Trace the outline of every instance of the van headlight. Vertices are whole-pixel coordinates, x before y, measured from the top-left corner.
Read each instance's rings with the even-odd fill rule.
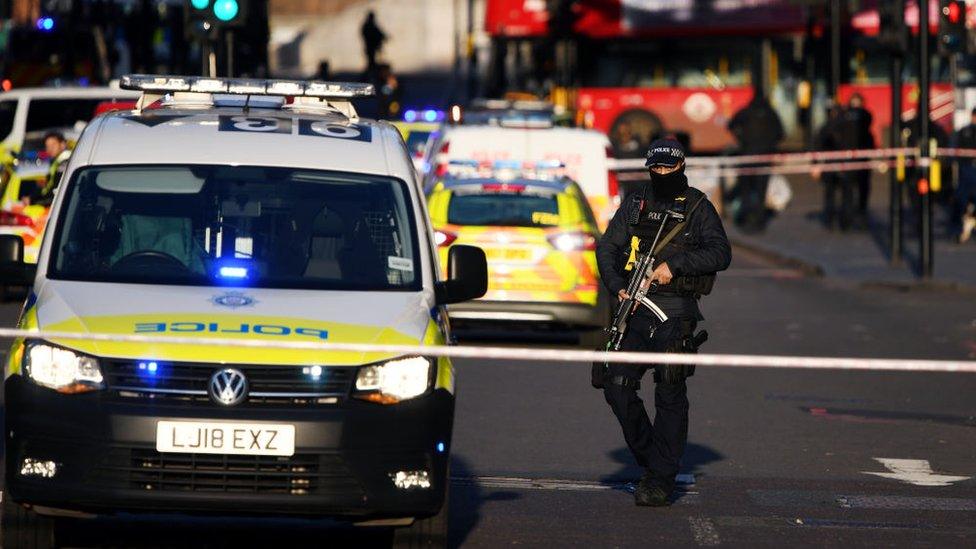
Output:
[[[24,370],[27,378],[36,384],[53,389],[61,393],[68,394],[83,393],[103,389],[105,385],[98,361],[93,357],[82,355],[70,350],[44,343],[35,343],[28,346],[24,355]]]
[[[393,360],[378,364],[361,367],[358,372],[353,397],[383,404],[393,404],[422,395],[428,390],[431,380],[432,363],[429,359],[422,357],[412,357]]]

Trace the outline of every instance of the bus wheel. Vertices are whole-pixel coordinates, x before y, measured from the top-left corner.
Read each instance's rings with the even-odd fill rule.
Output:
[[[48,549],[57,547],[55,535],[55,519],[41,515],[10,500],[8,494],[4,494],[2,505],[2,513],[0,513],[0,547],[7,549]]]
[[[640,109],[632,109],[623,112],[615,119],[610,128],[609,137],[614,147],[616,155],[620,158],[633,157],[643,157],[650,143],[663,132],[664,127],[659,117],[649,111]]]
[[[392,547],[399,549],[442,548],[447,546],[449,515],[449,498],[448,491],[445,495],[443,506],[438,514],[428,518],[417,520],[409,527],[394,529]]]

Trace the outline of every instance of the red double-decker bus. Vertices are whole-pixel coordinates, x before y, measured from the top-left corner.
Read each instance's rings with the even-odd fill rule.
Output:
[[[567,2],[570,29],[561,38],[570,47],[553,58],[533,58],[533,53],[560,39],[552,34],[554,7],[562,3],[557,0],[487,0],[486,29],[493,39],[494,69],[514,66],[517,73],[502,75],[507,85],[549,92],[532,63],[554,65],[558,80],[559,64],[569,65],[566,81],[547,84],[549,88],[563,84],[574,91],[577,122],[606,132],[622,157],[639,155],[654,135],[667,131],[687,134],[692,149],[699,153],[719,153],[735,145],[726,125],[733,115],[750,101],[757,86],[764,90],[782,121],[788,136],[787,147],[803,146],[804,131],[823,123],[824,107],[829,97],[829,40],[824,9],[789,0],[585,0]],[[836,94],[842,102],[858,91],[865,97],[875,119],[874,132],[879,144],[884,143],[891,117],[888,55],[877,42],[876,2],[863,1],[863,12],[844,15],[841,83]],[[932,115],[950,131],[954,103],[945,63],[935,60]],[[904,119],[915,116],[918,91],[910,84],[903,90]],[[907,21],[917,20],[917,7],[909,2]]]

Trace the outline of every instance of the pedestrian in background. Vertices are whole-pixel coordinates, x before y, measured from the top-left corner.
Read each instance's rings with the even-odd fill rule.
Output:
[[[950,233],[957,236],[959,242],[964,243],[969,240],[976,226],[976,158],[960,158],[957,160],[958,166],[958,179],[952,206],[952,213],[950,221]],[[952,147],[967,149],[976,149],[976,109],[972,110],[970,123],[956,132],[952,139]]]
[[[748,105],[736,113],[729,123],[728,128],[738,142],[740,153],[746,155],[775,153],[778,143],[785,137],[781,121],[762,91],[757,88],[754,96]],[[735,222],[743,231],[756,233],[764,230],[769,217],[765,203],[766,190],[769,179],[769,174],[741,175],[737,178],[735,193],[741,203],[735,217]]]
[[[846,230],[850,226],[853,215],[853,188],[849,178],[841,177],[841,173],[831,170],[828,165],[826,170],[818,166],[813,171],[814,178],[821,181],[824,188],[823,223],[828,230],[833,230],[839,226],[842,230]],[[842,149],[839,143],[841,138],[840,134],[843,109],[834,103],[828,106],[827,119],[823,126],[819,129],[815,138],[815,147],[821,151],[834,151]],[[840,201],[838,209],[838,194]]]
[[[643,283],[659,285],[646,296],[669,317],[663,323],[643,305],[631,318],[621,346],[622,351],[657,352],[695,352],[701,338],[694,335],[697,323],[703,319],[698,304],[699,297],[709,294],[717,272],[727,268],[731,260],[731,248],[717,211],[702,192],[689,186],[684,171],[684,148],[675,139],[661,139],[651,143],[646,162],[650,178],[639,191],[634,191],[614,215],[596,250],[601,279],[611,295],[624,300],[636,255],[651,243],[665,221],[665,211],[683,210],[685,221],[669,218],[661,233],[669,236],[660,241],[653,268]],[[610,363],[602,382],[605,398],[622,427],[625,440],[637,462],[645,471],[635,491],[635,503],[642,506],[669,506],[687,439],[689,405],[686,380],[694,371],[694,366],[658,365],[654,368],[656,414],[653,425],[637,392],[647,367],[643,365]]]
[[[361,34],[367,59],[367,71],[370,72],[375,69],[377,62],[377,55],[381,50],[384,43],[387,39],[386,35],[378,25],[376,21],[375,12],[369,11],[361,28]]]
[[[847,106],[842,115],[842,120],[839,135],[842,140],[841,149],[848,150],[873,149],[876,145],[871,129],[873,118],[870,112],[864,108],[864,98],[858,93],[854,93],[849,100]],[[851,183],[856,186],[857,196],[857,204],[852,224],[857,228],[866,228],[868,223],[868,210],[870,194],[870,188],[871,170],[855,170],[848,173],[845,178],[852,179]]]

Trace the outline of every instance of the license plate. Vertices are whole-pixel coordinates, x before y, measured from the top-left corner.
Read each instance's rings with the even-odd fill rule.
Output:
[[[257,455],[274,456],[290,456],[294,455],[295,439],[295,426],[285,424],[269,424],[181,421],[157,421],[156,448],[158,452],[185,453]]]

